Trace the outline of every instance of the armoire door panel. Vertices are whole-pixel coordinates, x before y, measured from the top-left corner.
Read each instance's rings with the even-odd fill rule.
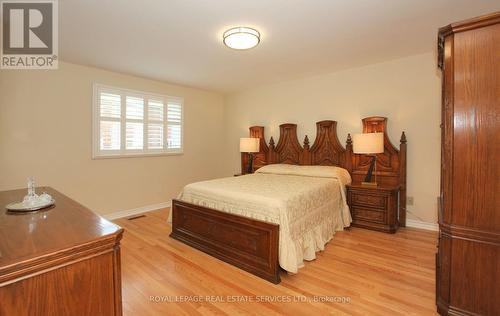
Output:
[[[500,69],[500,23],[464,32],[454,34],[454,92],[453,189],[452,223],[461,226],[473,227],[480,230],[492,231],[500,227],[500,213],[498,209],[500,204],[500,187],[498,161],[500,153],[500,117],[497,112],[500,105],[500,87],[499,83]]]
[[[450,297],[450,305],[461,310],[470,311],[480,315],[498,315],[500,308],[500,246],[487,243],[482,243],[455,238],[452,240],[451,265],[451,288],[454,288]]]

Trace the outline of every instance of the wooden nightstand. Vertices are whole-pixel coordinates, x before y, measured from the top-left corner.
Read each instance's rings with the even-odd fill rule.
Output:
[[[353,226],[359,227],[391,233],[395,233],[399,226],[398,218],[399,208],[399,186],[393,187],[387,187],[379,186],[375,187],[363,186],[358,184],[347,185],[347,200],[353,219]]]

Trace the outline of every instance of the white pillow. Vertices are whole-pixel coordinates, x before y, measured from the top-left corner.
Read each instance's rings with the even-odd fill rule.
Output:
[[[271,164],[262,167],[255,171],[255,173],[273,174],[286,175],[307,176],[311,177],[334,178],[338,179],[341,183],[345,185],[351,183],[351,179],[350,175],[346,169],[340,167],[332,166],[324,166],[316,165],[312,166],[304,165],[278,164]]]

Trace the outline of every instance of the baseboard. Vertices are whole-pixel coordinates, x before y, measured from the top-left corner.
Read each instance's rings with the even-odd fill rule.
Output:
[[[109,220],[112,220],[136,215],[151,211],[156,210],[163,208],[171,207],[172,202],[171,201],[167,201],[167,202],[158,203],[158,204],[149,205],[132,209],[119,211],[108,214],[101,215],[105,218]]]
[[[406,226],[409,227],[423,229],[427,230],[438,231],[439,229],[438,223],[426,222],[418,220],[407,219],[406,222]]]

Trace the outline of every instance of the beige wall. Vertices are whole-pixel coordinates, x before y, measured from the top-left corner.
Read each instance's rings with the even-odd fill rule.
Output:
[[[416,217],[409,213],[409,218],[436,222],[436,198],[439,194],[440,102],[440,80],[433,52],[364,67],[256,88],[224,97],[219,94],[68,63],[60,63],[60,69],[55,71],[0,71],[0,190],[25,187],[26,176],[34,175],[39,185],[50,185],[98,212],[103,214],[170,201],[186,183],[233,174],[239,170],[238,139],[247,135],[249,125],[262,125],[266,127],[266,136],[278,138],[278,125],[285,122],[297,123],[300,138],[307,134],[313,141],[316,121],[327,119],[337,120],[340,140],[344,144],[348,132],[352,133],[361,132],[361,117],[380,115],[389,117],[389,138],[397,145],[402,130],[406,131],[408,142],[408,195],[414,197],[415,205],[407,207]],[[183,156],[170,156],[91,160],[92,86],[94,82],[120,87],[179,96],[185,98],[185,147]]]
[[[398,146],[401,132],[405,130],[408,141],[408,169],[407,180],[408,196],[414,196],[414,205],[407,208],[416,216],[409,214],[410,218],[436,223],[436,198],[439,194],[440,154],[440,80],[434,53],[428,53],[372,65],[253,89],[226,97],[226,119],[228,150],[231,161],[226,174],[239,170],[238,138],[248,135],[248,126],[261,125],[266,127],[266,139],[273,135],[277,142],[279,134],[278,126],[282,123],[297,123],[299,136],[302,140],[306,133],[312,142],[315,136],[315,122],[327,119],[337,120],[340,140],[344,145],[348,132],[356,133],[361,131],[361,119],[368,116],[377,115],[388,117],[388,133],[392,143]]]
[[[168,201],[177,195],[183,185],[194,181],[217,177],[222,174],[222,166],[216,154],[222,150],[224,100],[221,95],[209,92],[67,63],[60,63],[59,70],[47,71],[34,70],[30,71],[0,71],[0,190],[26,187],[26,177],[33,175],[38,185],[50,185],[96,211],[104,214]],[[91,139],[92,87],[93,82],[126,88],[153,92],[183,97],[185,101],[185,146],[183,155],[173,156],[91,160]]]

